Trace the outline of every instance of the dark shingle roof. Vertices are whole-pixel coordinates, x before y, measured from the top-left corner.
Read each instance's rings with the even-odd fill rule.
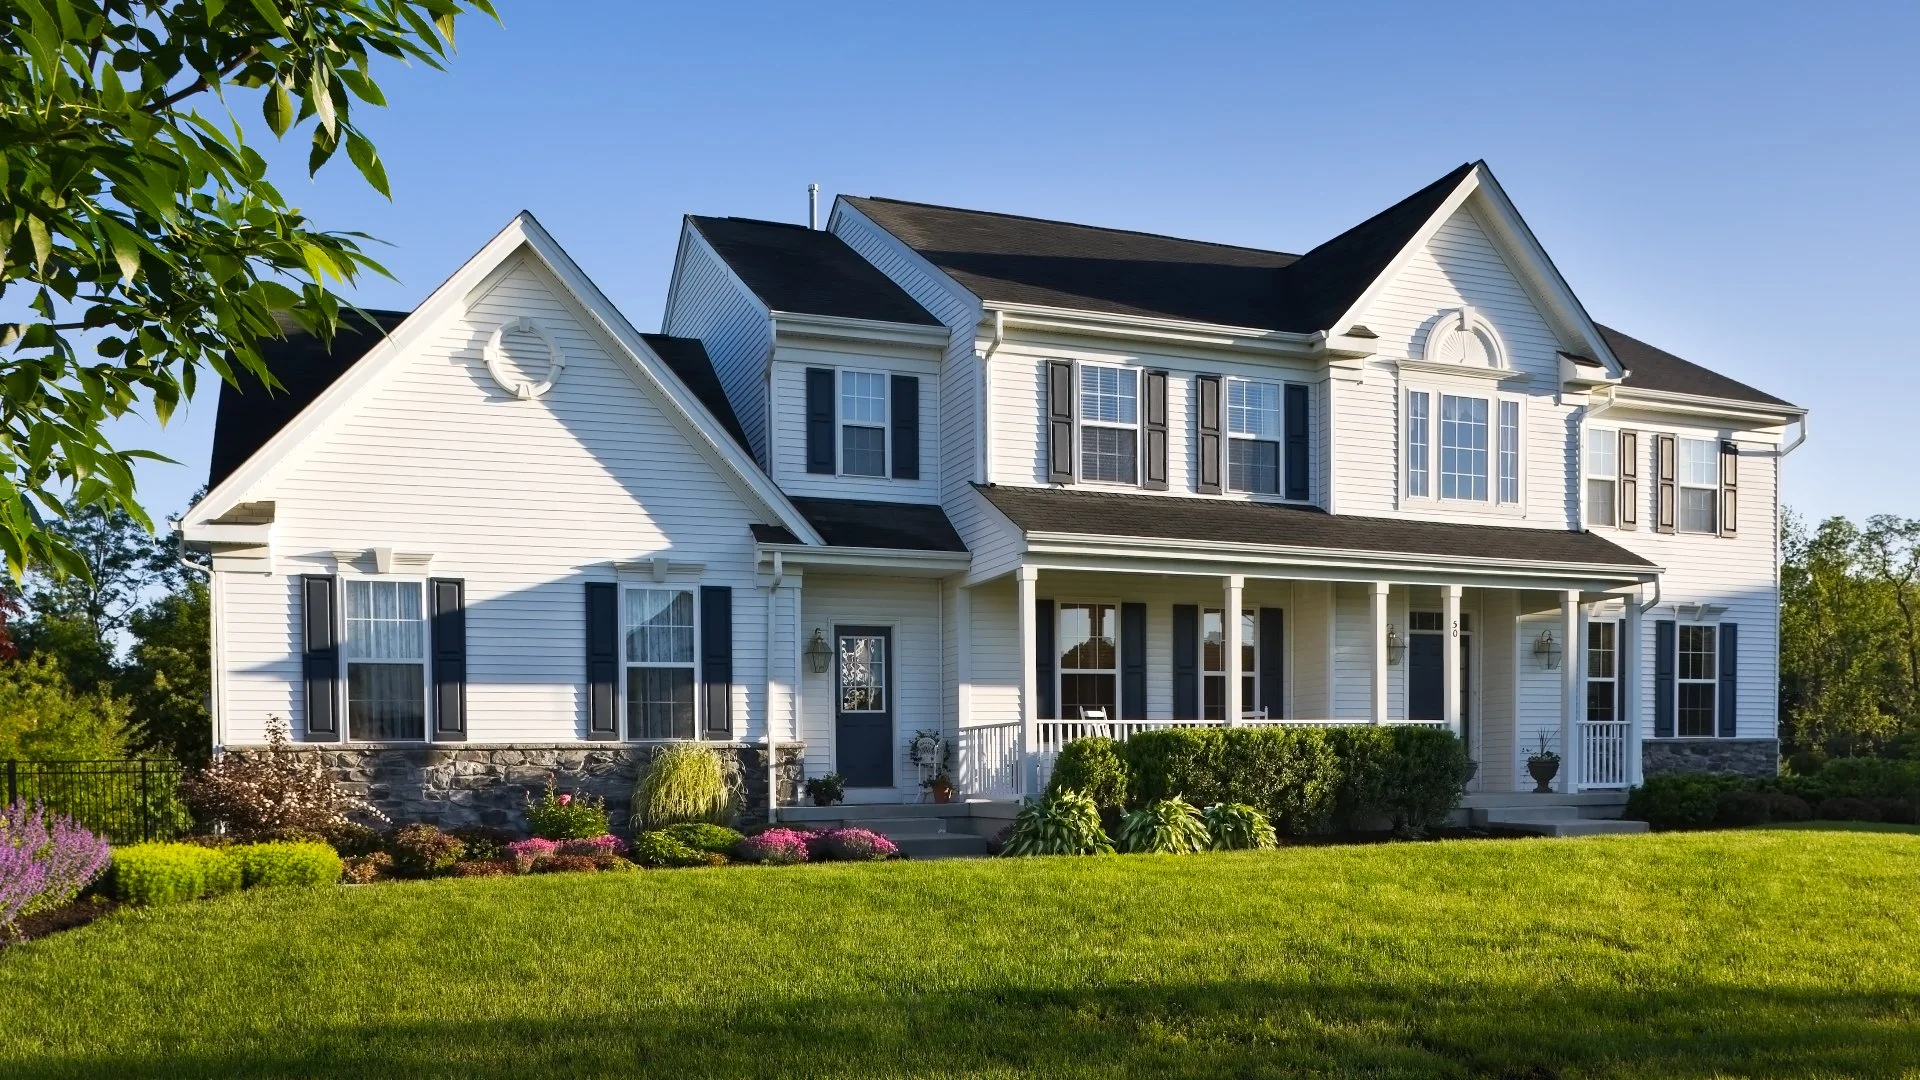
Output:
[[[1225,542],[1399,555],[1465,557],[1537,563],[1612,566],[1632,571],[1655,565],[1598,535],[1586,532],[1326,514],[1314,508],[1240,501],[1027,487],[976,486],[989,501],[1023,531]]]
[[[789,499],[830,546],[957,552],[968,550],[939,505],[917,504],[794,496]],[[762,543],[797,544],[799,539],[782,526],[753,525],[754,538]]]
[[[919,303],[836,235],[796,225],[747,219],[689,216],[689,221],[744,283],[770,310],[921,325],[941,325]]]
[[[209,487],[219,485],[410,314],[402,311],[366,310],[372,324],[350,311],[345,312],[330,347],[288,319],[281,322],[284,338],[261,342],[261,349],[268,366],[283,388],[269,391],[254,375],[235,366],[238,385],[222,381],[218,403],[209,472]]]
[[[662,359],[702,405],[740,446],[751,454],[752,450],[747,434],[737,418],[700,339],[643,333],[640,338]]]
[[[1602,324],[1598,329],[1612,351],[1629,373],[1623,385],[1632,388],[1726,399],[1793,408],[1790,403],[1664,351]]]

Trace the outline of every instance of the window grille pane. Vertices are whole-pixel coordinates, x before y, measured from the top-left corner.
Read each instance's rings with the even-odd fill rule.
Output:
[[[1409,612],[1408,619],[1409,629],[1415,631],[1438,632],[1442,631],[1444,627],[1444,616],[1442,612],[1422,611]]]
[[[1610,679],[1614,677],[1614,667],[1616,648],[1616,624],[1609,622],[1592,622],[1589,626],[1588,671],[1590,678]]]
[[[634,663],[693,664],[694,659],[694,606],[691,590],[629,589],[627,595],[626,659]]]
[[[1717,627],[1683,626],[1679,628],[1678,659],[1678,678],[1684,681],[1689,680],[1713,681],[1716,677],[1717,643]]]
[[[1093,708],[1104,709],[1109,720],[1117,717],[1116,675],[1100,674],[1062,674],[1060,682],[1061,718],[1078,719],[1084,715],[1084,710]]]
[[[1488,430],[1486,399],[1442,395],[1442,413],[1440,427],[1440,474],[1442,498],[1481,501],[1486,499]]]
[[[1137,423],[1137,374],[1129,369],[1094,366],[1086,366],[1081,369],[1082,399],[1082,422],[1129,424]]]
[[[1092,604],[1064,604],[1060,606],[1059,625],[1060,665],[1062,670],[1116,671],[1115,610],[1112,605]]]
[[[1716,733],[1715,702],[1716,686],[1711,683],[1681,683],[1678,688],[1678,713],[1677,734],[1682,737],[1714,737]]]
[[[846,424],[858,424],[884,427],[887,421],[887,377],[881,374],[848,371],[841,374],[841,423]]]
[[[1229,442],[1228,483],[1230,490],[1266,494],[1279,494],[1279,443],[1232,437]]]
[[[1518,503],[1520,499],[1519,470],[1519,403],[1503,400],[1499,405],[1500,428],[1499,433],[1499,501],[1503,503]]]
[[[1617,474],[1617,457],[1618,433],[1611,430],[1592,429],[1587,432],[1586,472],[1589,477],[1614,478]]]
[[[886,465],[886,430],[879,427],[848,426],[843,427],[842,438],[843,461],[842,470],[844,474],[864,476],[885,476],[887,472]]]
[[[424,657],[424,646],[421,583],[411,582],[349,579],[346,583],[347,656],[352,659],[391,660],[418,660]]]
[[[1717,532],[1717,490],[1682,487],[1680,493],[1680,517],[1679,526],[1682,531],[1709,533]]]
[[[1203,714],[1202,719],[1215,722],[1223,721],[1225,714],[1225,677],[1221,674],[1204,675],[1203,703],[1202,708]]]
[[[1233,379],[1227,381],[1228,403],[1228,422],[1230,434],[1277,441],[1281,438],[1280,388],[1279,384]]]
[[[1203,670],[1207,672],[1225,672],[1224,654],[1224,631],[1222,621],[1222,612],[1217,609],[1203,610],[1201,628],[1202,642]]]
[[[425,697],[424,665],[420,663],[355,663],[348,664],[348,706],[350,739],[371,741],[424,740]]]
[[[1082,479],[1094,481],[1135,484],[1137,472],[1136,431],[1118,428],[1082,427]]]
[[[1587,517],[1589,523],[1610,526],[1616,524],[1616,481],[1608,479],[1588,479],[1587,484]]]
[[[1408,397],[1408,491],[1411,496],[1425,497],[1429,494],[1428,475],[1428,451],[1429,395],[1425,393],[1411,393]]]
[[[1719,444],[1709,440],[1680,439],[1679,443],[1681,454],[1680,484],[1687,485],[1718,488],[1719,483]]]
[[[1615,684],[1611,681],[1589,681],[1587,688],[1587,720],[1595,722],[1607,722],[1615,719]]]
[[[636,739],[690,739],[695,737],[695,677],[691,667],[672,668],[629,668],[627,674],[628,737]]]
[[[883,712],[886,708],[887,697],[886,674],[886,639],[880,636],[868,635],[846,635],[839,638],[839,674],[840,712]]]

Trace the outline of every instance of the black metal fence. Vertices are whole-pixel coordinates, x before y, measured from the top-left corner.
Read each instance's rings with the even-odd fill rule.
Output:
[[[189,831],[192,822],[179,792],[180,764],[168,759],[126,759],[122,760],[3,761],[0,766],[7,805],[19,800],[43,803],[49,810],[74,817],[80,824],[118,844],[169,839]]]

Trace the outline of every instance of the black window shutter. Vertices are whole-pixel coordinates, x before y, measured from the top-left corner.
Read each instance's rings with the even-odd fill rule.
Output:
[[[835,373],[833,369],[807,368],[806,373],[806,413],[807,473],[835,474]]]
[[[1638,444],[1637,433],[1633,431],[1620,431],[1617,461],[1619,491],[1617,520],[1621,528],[1630,529],[1637,527],[1638,491]]]
[[[1057,712],[1054,602],[1050,599],[1037,599],[1035,613],[1037,715],[1037,719],[1057,719]]]
[[[705,715],[704,729],[709,738],[732,739],[733,668],[732,659],[732,588],[724,586],[702,586],[700,590],[701,618],[701,647],[700,666]]]
[[[1048,483],[1072,483],[1074,479],[1075,423],[1073,364],[1067,361],[1047,361],[1048,468]]]
[[[1144,412],[1144,427],[1146,446],[1143,487],[1150,490],[1167,490],[1169,486],[1169,431],[1167,405],[1168,372],[1162,371],[1147,371],[1146,376],[1146,396]]]
[[[1723,622],[1718,627],[1719,649],[1719,671],[1717,695],[1717,734],[1723,738],[1734,738],[1737,733],[1737,672],[1738,664],[1737,625]]]
[[[1739,453],[1737,445],[1729,440],[1721,443],[1721,497],[1720,530],[1722,536],[1731,537],[1737,535]]]
[[[590,582],[585,585],[587,706],[587,739],[612,740],[619,738],[617,708],[617,687],[619,668],[618,586],[612,583]]]
[[[1289,384],[1284,387],[1285,467],[1285,497],[1292,500],[1305,500],[1309,498],[1309,388],[1303,385]]]
[[[1656,656],[1654,685],[1655,707],[1654,736],[1660,738],[1669,738],[1675,735],[1677,642],[1676,623],[1672,620],[1658,620],[1656,624]]]
[[[1206,494],[1218,494],[1222,491],[1221,476],[1222,459],[1221,448],[1221,382],[1219,376],[1203,375],[1197,379],[1198,402],[1197,417],[1197,491]]]
[[[1277,608],[1260,608],[1258,617],[1257,658],[1259,697],[1258,707],[1264,709],[1269,720],[1284,718],[1284,611]]]
[[[428,582],[431,598],[431,671],[433,690],[433,738],[437,741],[459,741],[467,739],[467,641],[464,605],[464,581],[456,579],[433,579]]]
[[[1173,720],[1196,720],[1200,717],[1199,653],[1199,608],[1195,605],[1173,605]]]
[[[919,380],[916,376],[890,375],[892,438],[892,478],[916,480],[920,478]]]
[[[340,658],[336,624],[336,578],[329,575],[308,575],[303,578],[303,676],[305,700],[304,740],[309,741],[337,741],[340,737]]]
[[[1144,603],[1122,603],[1120,615],[1120,649],[1121,673],[1119,718],[1127,720],[1147,720],[1146,702],[1147,692],[1147,659],[1146,655],[1147,607]]]
[[[1656,531],[1664,533],[1674,533],[1676,529],[1676,498],[1677,448],[1675,435],[1656,435],[1657,501]]]

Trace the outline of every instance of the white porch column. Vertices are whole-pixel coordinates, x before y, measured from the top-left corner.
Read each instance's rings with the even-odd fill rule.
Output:
[[[1461,662],[1460,611],[1463,588],[1457,585],[1442,586],[1444,631],[1443,642],[1443,717],[1449,728],[1458,738],[1462,733],[1460,666]]]
[[[1375,725],[1388,724],[1388,664],[1387,645],[1389,582],[1376,581],[1371,583],[1372,699],[1370,722]]]
[[[1577,750],[1576,744],[1581,662],[1583,643],[1581,636],[1581,613],[1578,590],[1567,590],[1562,593],[1560,635],[1563,642],[1560,748],[1562,767],[1560,776],[1562,793],[1571,793],[1578,790],[1575,778]]]
[[[1627,780],[1630,785],[1637,786],[1642,782],[1642,705],[1641,638],[1642,616],[1639,600],[1636,594],[1626,599],[1623,639],[1618,645],[1616,657],[1616,674],[1619,681],[1618,700],[1619,715],[1626,721]]]
[[[1227,726],[1238,726],[1246,704],[1241,700],[1242,680],[1242,640],[1241,615],[1244,591],[1244,577],[1240,575],[1228,575],[1224,582],[1223,635],[1225,684],[1224,713]]]
[[[1021,720],[1019,786],[1022,793],[1030,791],[1036,786],[1033,775],[1035,752],[1037,748],[1038,695],[1037,646],[1037,568],[1022,565],[1017,571],[1017,612],[1020,635],[1022,686],[1020,709]]]

